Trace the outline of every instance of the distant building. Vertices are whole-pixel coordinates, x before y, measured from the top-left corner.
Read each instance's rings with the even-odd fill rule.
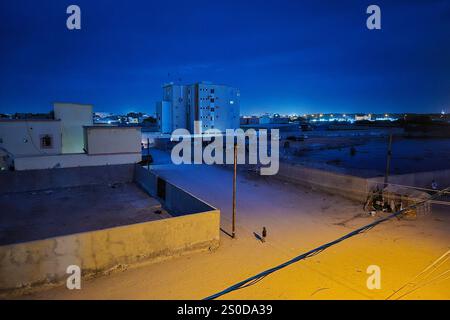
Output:
[[[272,123],[279,124],[288,124],[290,122],[290,118],[286,116],[282,116],[278,114],[274,114],[273,118],[272,119]]]
[[[121,122],[121,120],[119,116],[113,116],[115,115],[103,118],[96,118],[94,119],[94,123],[97,125],[103,124],[110,125],[119,125]]]
[[[259,118],[255,116],[244,116],[240,118],[240,124],[243,125],[259,124]]]
[[[139,122],[139,118],[127,117],[127,124],[138,124]]]
[[[227,129],[234,129],[239,127],[240,103],[240,94],[238,89],[223,85],[218,85],[207,82],[201,82],[190,85],[177,85],[172,83],[163,86],[163,97],[162,101],[157,102],[156,107],[158,126],[162,133],[170,133],[176,129],[183,128],[188,130],[192,133],[212,129],[217,129],[223,133]],[[202,128],[194,128],[194,121],[202,121]]]
[[[94,119],[96,118],[101,119],[113,116],[114,114],[110,112],[95,112],[94,115]]]
[[[367,114],[355,114],[355,121],[370,121],[372,120],[372,116],[371,114],[365,115]]]
[[[261,116],[260,116],[259,120],[259,124],[269,124],[273,121],[272,120],[269,114],[265,114]]]
[[[382,114],[378,115],[374,115],[373,114],[372,119],[375,119],[375,121],[395,121],[399,119],[395,117],[395,116],[387,114]]]

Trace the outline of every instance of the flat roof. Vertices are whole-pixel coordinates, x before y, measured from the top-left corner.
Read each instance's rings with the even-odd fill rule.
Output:
[[[27,119],[10,119],[0,118],[0,122],[45,122],[60,121],[60,119],[37,119],[33,118]]]
[[[53,102],[53,106],[58,105],[73,105],[85,107],[85,106],[89,107],[93,107],[93,104],[80,103],[74,102],[65,102],[55,101],[57,102]]]
[[[127,183],[88,185],[64,188],[55,188],[47,190],[23,192],[8,194],[0,194],[0,207],[6,209],[2,213],[0,231],[0,245],[4,245],[29,241],[38,240],[78,233],[165,219],[172,217],[161,205],[159,201],[149,195],[133,182]]]
[[[89,129],[140,129],[143,127],[139,126],[123,126],[105,125],[90,125],[88,126],[83,126],[84,128]]]
[[[229,85],[225,84],[215,83],[208,81],[197,81],[199,82],[181,84],[172,82],[168,83],[164,83],[162,86],[162,88],[164,88],[172,86],[179,86],[183,87],[197,85],[210,86],[223,87],[227,87],[232,89],[239,90],[239,88]]]

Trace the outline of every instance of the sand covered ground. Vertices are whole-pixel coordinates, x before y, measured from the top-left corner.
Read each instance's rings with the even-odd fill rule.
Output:
[[[248,277],[279,264],[315,247],[335,239],[376,219],[363,213],[361,204],[269,178],[242,173],[238,176],[237,215],[237,239],[231,239],[222,232],[220,248],[213,252],[201,252],[151,264],[145,264],[82,282],[82,289],[71,291],[62,286],[41,291],[21,297],[28,299],[202,299]],[[268,276],[254,285],[223,296],[224,299],[386,299],[450,249],[450,206],[433,206],[433,213],[413,221],[393,220],[382,224],[364,234],[356,236],[328,249],[316,256],[289,266]],[[231,231],[231,194],[232,172],[223,168],[203,165],[193,166],[164,165],[155,170],[161,175],[213,205],[221,209],[222,228]],[[404,299],[450,299],[449,259],[442,264],[403,289],[392,297]],[[381,270],[381,289],[369,290],[365,282],[369,276],[366,272],[369,265],[378,265]],[[256,239],[252,232],[260,233],[264,225],[268,231],[267,241],[263,243]]]

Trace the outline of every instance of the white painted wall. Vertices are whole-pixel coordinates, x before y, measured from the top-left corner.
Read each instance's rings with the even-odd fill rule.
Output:
[[[157,103],[157,112],[161,133],[169,133],[178,128],[185,128],[194,133],[194,120],[202,121],[202,130],[213,129],[217,129],[223,132],[227,129],[234,129],[239,128],[240,104],[240,93],[238,89],[223,85],[218,85],[202,82],[190,85],[180,85],[170,84],[163,87],[163,101]],[[169,111],[165,108],[170,107]]]
[[[85,148],[90,155],[99,154],[135,153],[141,153],[141,128],[131,127],[116,127],[95,126],[91,127],[85,127],[85,139],[86,144]]]
[[[92,105],[88,105],[69,103],[54,103],[54,118],[61,120],[62,138],[62,153],[82,153],[84,146],[84,131],[83,126],[93,126],[93,109]]]
[[[172,103],[168,101],[159,101],[156,108],[157,112],[157,118],[159,129],[162,133],[170,133],[173,131],[172,112]]]
[[[16,158],[14,163],[15,167],[15,170],[32,170],[41,169],[62,168],[73,167],[96,166],[108,165],[125,164],[136,163],[141,161],[141,153],[130,153],[128,154],[119,154],[99,155],[77,154],[48,155],[38,156],[27,156]]]
[[[61,132],[61,125],[60,121],[48,120],[0,120],[0,147],[5,149],[14,156],[31,155],[60,154],[62,149]],[[41,136],[49,135],[52,140],[52,148],[44,148],[41,144]]]
[[[218,85],[202,82],[194,85],[187,86],[188,96],[189,111],[190,119],[188,128],[192,133],[194,130],[193,124],[194,120],[202,121],[202,131],[210,129],[217,129],[224,133],[226,129],[235,129],[240,127],[240,93],[238,89],[223,85]],[[194,118],[197,113],[198,118]],[[196,111],[197,106],[198,110]]]

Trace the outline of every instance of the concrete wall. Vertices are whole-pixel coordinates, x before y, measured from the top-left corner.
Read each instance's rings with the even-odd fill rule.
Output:
[[[367,196],[368,188],[367,180],[359,177],[341,174],[310,168],[300,165],[280,163],[279,173],[274,177],[287,181],[299,184],[319,190],[342,196],[349,199],[364,202]]]
[[[54,103],[54,118],[61,120],[62,136],[62,153],[82,153],[84,146],[84,131],[83,126],[93,126],[93,109],[92,105],[88,105],[69,103]]]
[[[159,101],[156,105],[156,109],[158,125],[159,129],[161,133],[172,133],[173,129],[172,118],[172,102],[168,101]]]
[[[5,149],[15,156],[28,155],[35,155],[56,154],[61,153],[62,148],[61,133],[61,125],[60,121],[48,120],[0,120],[0,147]],[[46,135],[49,135],[52,140],[52,147],[43,147],[41,144],[41,137]]]
[[[70,265],[79,265],[83,276],[94,274],[122,265],[126,265],[146,261],[154,261],[193,251],[213,249],[218,248],[220,237],[220,211],[172,184],[165,182],[166,195],[161,202],[173,217],[165,219],[75,234],[36,241],[0,246],[0,293],[8,294],[14,289],[51,283],[61,283],[67,279],[66,269]],[[138,165],[123,165],[119,166],[87,167],[15,172],[0,172],[0,192],[18,192],[103,183],[126,182],[134,181],[151,195],[157,194],[157,176]]]
[[[212,210],[207,212],[136,224],[36,241],[3,246],[0,246],[0,291],[7,291],[18,288],[49,283],[56,283],[66,281],[67,277],[66,270],[69,265],[79,265],[83,276],[94,274],[121,265],[126,265],[148,260],[160,259],[195,250],[215,249],[219,244],[219,234],[220,214],[218,210]]]
[[[0,193],[19,192],[23,192],[39,190],[44,190],[54,188],[61,188],[81,186],[85,185],[104,184],[127,182],[133,182],[134,164],[126,164],[124,165],[66,168],[40,170],[18,171],[0,171]]]
[[[85,127],[85,149],[89,155],[102,154],[133,153],[141,153],[141,127],[122,127],[100,126],[93,126],[91,127]]]
[[[368,179],[316,169],[310,168],[300,165],[280,163],[279,173],[274,177],[286,181],[288,181],[333,194],[341,196],[345,198],[362,202],[366,201],[368,192],[378,184],[382,184],[385,177],[368,178]],[[389,176],[389,183],[422,188],[431,188],[431,183],[433,179],[437,182],[440,190],[450,186],[450,169],[427,172],[422,172]]]
[[[389,183],[402,185],[407,186],[412,186],[422,188],[426,188],[430,189],[432,181],[435,180],[438,184],[438,188],[442,189],[450,186],[450,169],[445,170],[441,170],[425,172],[420,172],[407,174],[395,175],[389,177]],[[368,179],[369,185],[375,185],[384,181],[384,177],[379,177],[375,178]]]
[[[137,153],[123,154],[92,155],[81,153],[83,154],[64,154],[58,155],[36,156],[20,157],[15,159],[14,162],[15,170],[21,171],[24,170],[33,170],[57,168],[65,168],[89,166],[120,165],[118,164],[132,164],[141,161],[141,152]]]
[[[151,196],[159,200],[170,213],[172,215],[183,215],[212,210],[216,210],[217,209],[208,204],[186,191],[162,179],[162,183],[164,184],[165,192],[165,197],[161,198],[158,194],[158,176],[140,166],[135,166],[135,172],[134,176],[135,182]]]

